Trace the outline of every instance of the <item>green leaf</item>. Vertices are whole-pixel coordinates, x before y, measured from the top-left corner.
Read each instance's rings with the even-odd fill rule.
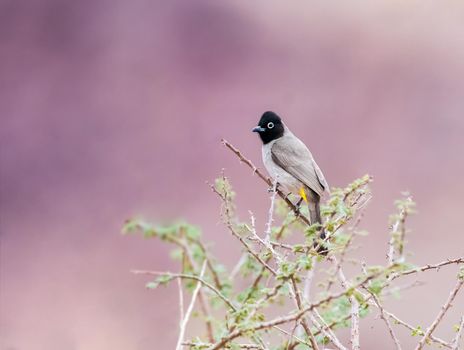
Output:
[[[183,229],[185,234],[188,239],[193,240],[197,240],[199,239],[201,235],[201,231],[199,227],[185,223],[181,225],[181,229]]]
[[[458,279],[460,280],[464,280],[464,266],[461,266],[458,274]]]
[[[384,286],[384,281],[380,280],[375,280],[368,286],[369,291],[376,295],[380,295]]]
[[[128,234],[136,232],[136,231],[138,228],[138,220],[132,218],[126,220],[122,228],[122,234]]]
[[[313,266],[312,265],[312,257],[307,255],[301,255],[297,260],[299,266],[302,268],[306,270],[311,270]]]
[[[162,275],[158,277],[157,276],[156,282],[160,285],[165,285],[173,279],[173,277],[171,275],[167,274],[166,275]]]
[[[154,281],[146,283],[145,287],[148,289],[155,289],[160,285],[156,282],[152,282]]]
[[[416,328],[412,330],[411,335],[414,336],[423,336],[424,334],[423,330],[422,330],[421,326],[417,326]]]
[[[315,223],[308,227],[305,231],[305,236],[308,238],[313,238],[320,230],[322,226],[318,223]]]
[[[181,260],[183,255],[183,250],[180,248],[174,248],[176,249],[172,249],[170,253],[170,257],[174,260]]]
[[[295,253],[303,253],[305,251],[304,246],[303,244],[296,244],[292,247],[292,251]]]
[[[241,348],[239,344],[234,343],[230,343],[229,345],[229,349],[234,350],[240,350]]]
[[[365,300],[362,294],[356,290],[355,291],[353,294],[353,295],[358,302],[360,304],[364,304],[365,302]]]
[[[370,265],[372,266],[367,266],[366,269],[368,274],[377,274],[381,272],[381,271],[385,269],[384,266],[380,265]]]

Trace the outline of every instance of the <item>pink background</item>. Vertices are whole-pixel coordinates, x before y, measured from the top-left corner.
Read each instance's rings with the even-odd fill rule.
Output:
[[[261,166],[260,141],[250,131],[263,111],[271,109],[281,114],[294,132],[309,145],[331,186],[341,186],[366,173],[374,175],[373,198],[362,226],[371,232],[355,255],[373,264],[385,260],[388,216],[393,210],[393,200],[408,189],[417,201],[419,214],[412,219],[408,248],[417,264],[437,262],[464,254],[462,225],[464,156],[464,4],[459,1],[290,1],[129,1],[115,0],[71,1],[46,0],[0,2],[1,195],[0,348],[4,350],[124,350],[173,349],[177,336],[178,306],[176,285],[150,292],[143,288],[147,278],[130,275],[132,268],[177,269],[163,243],[119,235],[124,219],[139,214],[155,222],[167,222],[180,217],[204,227],[204,236],[214,243],[213,252],[231,266],[240,254],[240,248],[220,223],[218,202],[205,183],[225,168],[237,191],[242,216],[250,209],[256,213],[259,225],[263,228],[268,204],[267,188],[219,144],[223,136]],[[428,285],[405,292],[402,299],[387,303],[397,315],[415,325],[428,326],[454,286],[455,266],[419,276]],[[361,343],[366,349],[392,349],[383,321],[373,318],[362,322]],[[436,334],[448,339],[453,336],[451,327],[463,312],[464,299],[461,294]],[[413,346],[408,332],[397,328],[406,348]]]

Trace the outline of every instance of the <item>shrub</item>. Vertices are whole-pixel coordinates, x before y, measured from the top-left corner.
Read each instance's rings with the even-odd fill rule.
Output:
[[[321,349],[327,346],[339,349],[347,349],[337,336],[338,329],[350,327],[352,349],[359,349],[359,321],[370,312],[378,312],[384,322],[393,348],[402,349],[394,327],[407,327],[418,340],[416,349],[422,349],[425,344],[435,344],[441,347],[457,350],[460,336],[463,331],[464,316],[456,327],[456,338],[447,341],[432,335],[464,283],[463,257],[418,267],[407,260],[405,253],[406,224],[408,216],[414,213],[414,203],[408,194],[396,202],[397,213],[391,216],[391,229],[385,265],[370,266],[358,260],[359,272],[348,279],[345,269],[348,262],[345,255],[353,246],[354,239],[363,239],[366,233],[358,228],[364,209],[371,197],[369,186],[372,179],[367,175],[342,188],[334,188],[322,211],[326,236],[323,240],[319,237],[320,225],[308,223],[306,208],[296,208],[275,183],[264,175],[230,143],[223,141],[224,145],[253,170],[271,189],[269,213],[265,233],[257,232],[253,213],[249,212],[249,220],[243,221],[237,217],[234,202],[235,194],[229,181],[224,174],[210,186],[221,202],[221,218],[244,252],[230,273],[213,255],[201,238],[200,229],[187,223],[178,223],[168,226],[156,226],[139,219],[130,219],[124,224],[123,233],[141,232],[145,238],[157,238],[174,246],[172,256],[180,262],[180,272],[132,271],[154,277],[145,285],[149,290],[178,280],[181,312],[180,330],[176,350],[184,347],[192,349]],[[396,279],[453,264],[460,266],[455,286],[430,326],[426,327],[414,326],[404,321],[385,309],[383,300],[399,291],[395,288]],[[185,341],[185,330],[197,300],[199,305],[199,314],[206,327],[206,335]],[[320,289],[319,293],[311,293],[311,284],[317,279]],[[324,259],[332,266],[328,271],[317,266]],[[185,310],[184,299],[185,290],[192,295],[189,304]],[[317,254],[321,247],[329,252],[325,255]]]

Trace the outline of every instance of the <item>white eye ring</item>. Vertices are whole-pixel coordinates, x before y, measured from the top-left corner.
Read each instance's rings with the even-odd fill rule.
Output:
[[[274,127],[274,123],[273,122],[269,122],[267,125],[268,130],[269,129],[272,129]]]

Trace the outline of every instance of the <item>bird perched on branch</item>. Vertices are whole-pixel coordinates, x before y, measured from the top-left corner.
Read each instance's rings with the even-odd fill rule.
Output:
[[[300,195],[300,199],[297,205],[298,207],[304,200],[308,205],[311,224],[318,223],[322,225],[322,221],[320,211],[320,200],[323,193],[329,191],[329,187],[325,179],[323,174],[306,145],[292,133],[277,114],[268,110],[262,116],[258,124],[252,131],[258,133],[263,143],[262,150],[262,156],[264,165],[271,177],[277,180],[279,185],[289,192]],[[320,238],[325,239],[325,234],[322,229]]]

